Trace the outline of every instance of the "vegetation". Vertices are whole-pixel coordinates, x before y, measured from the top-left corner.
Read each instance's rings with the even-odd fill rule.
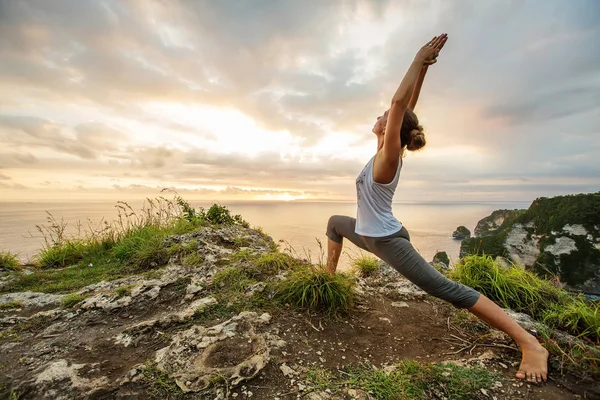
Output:
[[[183,265],[192,267],[201,265],[203,263],[204,259],[203,255],[199,253],[192,253],[190,254],[189,254],[183,258],[182,263]]]
[[[433,258],[433,262],[434,264],[443,263],[447,266],[450,266],[450,260],[446,252],[436,252],[436,253]]]
[[[278,297],[282,303],[287,303],[299,308],[324,312],[331,317],[336,317],[349,312],[355,301],[356,296],[355,287],[355,282],[350,278],[340,273],[332,275],[321,269],[309,267],[298,268],[285,279],[280,285],[278,292]]]
[[[84,300],[85,296],[80,294],[74,293],[73,293],[66,296],[62,299],[62,304],[64,308],[71,308],[78,303]]]
[[[148,393],[151,399],[170,399],[174,400],[185,399],[192,399],[197,397],[193,394],[188,394],[183,392],[176,383],[174,379],[168,376],[166,372],[158,368],[155,362],[149,360],[144,365],[142,382],[148,386]]]
[[[468,228],[467,228],[464,226],[458,226],[456,230],[453,232],[452,236],[457,239],[466,238],[470,237],[471,233]]]
[[[8,251],[0,251],[0,269],[6,269],[10,271],[20,271],[22,268],[17,255]]]
[[[37,333],[41,331],[47,327],[51,317],[43,315],[41,316],[35,316],[28,319],[22,322],[18,322],[17,324],[12,326],[7,329],[0,331],[0,344],[9,341],[21,341],[21,333]]]
[[[367,255],[361,255],[361,256],[353,260],[353,270],[358,276],[363,277],[367,277],[375,275],[379,270],[379,262],[377,258]]]
[[[124,285],[126,286],[122,286],[116,289],[116,294],[119,298],[132,295],[131,294],[131,290],[136,286],[134,285]]]
[[[23,303],[18,301],[12,301],[8,302],[0,303],[0,311],[3,310],[8,310],[20,308],[23,306]]]
[[[192,232],[208,224],[226,225],[231,224],[247,226],[248,224],[238,215],[231,215],[226,207],[215,204],[207,210],[200,208],[196,210],[180,197],[170,200],[161,197],[154,199],[147,199],[141,210],[137,212],[126,202],[117,202],[118,218],[111,223],[104,221],[96,226],[88,222],[87,228],[78,223],[76,235],[66,235],[67,223],[55,219],[52,215],[48,214],[47,224],[37,226],[37,230],[44,236],[45,244],[36,259],[40,270],[28,275],[16,274],[0,291],[9,292],[30,290],[44,292],[66,293],[103,280],[111,280],[156,269],[166,265],[172,255],[183,254],[186,265],[194,266],[201,264],[201,256],[194,252],[197,248],[197,242],[193,241],[185,245],[171,244],[164,239],[171,235]],[[13,255],[2,253],[2,259],[10,260],[15,259]]]
[[[482,368],[470,368],[449,364],[443,364],[427,363],[414,360],[404,360],[394,366],[392,370],[385,371],[369,365],[360,365],[348,368],[336,375],[326,370],[311,370],[307,373],[307,377],[312,386],[318,389],[332,389],[337,391],[343,387],[355,388],[368,391],[371,398],[379,400],[404,400],[433,398],[468,399],[488,398],[482,395],[481,389],[490,389],[500,377]]]
[[[521,215],[527,210],[517,209],[510,210],[506,209],[500,209],[492,212],[489,216],[484,218],[478,222],[474,230],[475,235],[481,237],[488,236],[499,230],[503,230],[514,223],[515,219]],[[495,221],[501,219],[502,221],[500,225],[496,225]]]
[[[450,273],[451,278],[479,291],[503,307],[528,314],[537,320],[546,322],[550,327],[564,330],[578,336],[586,338],[595,343],[600,342],[600,302],[592,302],[581,296],[577,296],[557,288],[549,281],[537,277],[534,273],[518,267],[504,267],[488,256],[469,256],[462,259]]]
[[[461,256],[472,255],[507,256],[505,242],[514,224],[519,223],[527,230],[530,237],[535,234],[540,238],[540,251],[534,264],[529,266],[533,268],[538,275],[547,277],[557,275],[560,281],[573,287],[577,287],[591,281],[593,287],[600,285],[595,273],[600,263],[600,252],[587,237],[574,235],[562,230],[567,225],[582,225],[596,240],[600,235],[597,227],[600,226],[600,192],[595,193],[561,196],[550,198],[541,197],[535,200],[527,210],[497,210],[478,224],[482,237],[464,240],[461,245]],[[558,236],[565,236],[574,241],[577,250],[561,254],[557,256],[543,250],[549,245],[554,244]],[[490,233],[484,229],[484,221],[492,219],[501,212],[507,213],[506,218],[499,228]]]

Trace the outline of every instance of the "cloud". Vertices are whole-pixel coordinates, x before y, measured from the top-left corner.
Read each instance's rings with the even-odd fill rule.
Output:
[[[213,186],[297,191],[353,197],[354,178],[372,154],[375,139],[369,132],[374,119],[385,108],[420,45],[436,32],[449,31],[450,39],[437,64],[429,70],[417,110],[428,135],[428,146],[423,153],[409,159],[402,176],[407,185],[430,186],[433,194],[461,188],[475,193],[484,180],[519,180],[514,185],[540,191],[570,187],[538,183],[550,177],[599,179],[600,140],[598,136],[600,93],[600,52],[593,51],[600,29],[596,21],[600,8],[596,1],[526,3],[518,2],[442,2],[341,0],[336,2],[283,0],[194,2],[126,1],[81,2],[76,0],[0,2],[0,138],[0,166],[7,175],[32,188],[48,181],[47,189],[80,181],[87,188],[140,185],[151,187]],[[506,185],[491,185],[481,190],[509,193]]]

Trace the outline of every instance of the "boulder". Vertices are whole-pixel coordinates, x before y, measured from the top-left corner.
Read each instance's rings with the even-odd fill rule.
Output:
[[[452,233],[452,237],[456,239],[465,239],[470,237],[471,235],[471,231],[470,233],[469,229],[464,226],[458,226],[454,232]]]

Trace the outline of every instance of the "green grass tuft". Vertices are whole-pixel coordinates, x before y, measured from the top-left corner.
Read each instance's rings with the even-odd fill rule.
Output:
[[[119,260],[130,264],[140,271],[151,269],[165,265],[169,259],[168,251],[164,243],[165,232],[158,227],[152,226],[147,226],[124,237],[113,249],[113,254]]]
[[[256,282],[255,280],[250,278],[244,271],[238,268],[231,267],[222,270],[215,274],[213,278],[213,285],[223,291],[232,292],[242,292],[245,287]]]
[[[62,306],[65,308],[71,308],[75,305],[84,300],[86,296],[80,294],[74,293],[73,293],[66,296],[62,299]]]
[[[44,270],[36,271],[30,274],[17,274],[3,286],[0,292],[8,292],[31,291],[49,293],[67,293],[81,288],[85,286],[105,280],[113,280],[132,274],[119,263],[112,260],[99,259],[94,262],[92,267],[85,265],[79,265],[57,270]]]
[[[182,391],[176,383],[175,379],[170,377],[166,372],[158,368],[155,362],[148,360],[144,365],[142,382],[148,387],[148,394],[151,399],[168,399],[175,400],[196,398],[195,394],[187,394]]]
[[[374,276],[379,270],[379,262],[377,258],[367,255],[361,255],[361,256],[353,260],[353,269],[354,273],[361,277],[367,277]]]
[[[194,253],[186,255],[182,261],[183,266],[189,266],[193,267],[202,265],[204,261],[204,257],[199,253]]]
[[[341,314],[347,314],[353,306],[356,296],[354,280],[342,274],[336,274],[332,275],[321,269],[315,269],[309,266],[307,267],[300,267],[290,274],[286,279],[281,282],[277,295],[282,303],[288,303],[297,308],[304,309],[314,310],[327,313],[330,316],[337,316]]]
[[[12,302],[8,302],[0,303],[0,310],[9,310],[13,309],[22,308],[23,304],[22,302],[16,301],[10,301]]]
[[[271,277],[276,275],[281,271],[292,268],[298,265],[298,262],[288,255],[280,252],[270,252],[261,255],[252,261],[251,261],[249,266],[244,266],[244,271],[251,277],[257,279]]]
[[[543,313],[542,320],[546,325],[554,327],[560,327],[571,332],[576,332],[580,336],[594,339],[600,342],[600,302],[591,302],[582,296],[564,296],[562,302],[553,305]],[[568,297],[569,301],[565,301]]]
[[[228,319],[240,312],[239,306],[234,305],[230,305],[220,302],[219,303],[211,305],[205,307],[201,307],[194,312],[191,322],[195,324],[204,324],[209,321],[212,321],[216,319]]]
[[[0,251],[0,269],[6,269],[12,271],[19,271],[23,269],[20,263],[17,255],[9,251]]]
[[[575,335],[587,338],[597,344],[600,340],[600,305],[590,301],[581,296],[575,296],[554,286],[551,282],[540,278],[530,271],[517,267],[505,267],[496,262],[489,256],[474,256],[464,257],[450,273],[449,277],[479,291],[503,307],[531,315],[536,320],[547,323],[550,327],[564,330]]]
[[[116,289],[115,293],[119,298],[127,296],[130,296],[132,289],[137,285],[124,285],[126,286],[122,286]]]

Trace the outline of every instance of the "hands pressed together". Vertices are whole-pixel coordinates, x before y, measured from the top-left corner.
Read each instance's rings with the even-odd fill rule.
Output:
[[[442,49],[448,39],[448,35],[445,33],[435,37],[421,48],[416,54],[415,61],[419,62],[426,66],[431,65],[437,62],[437,58],[441,49]]]

